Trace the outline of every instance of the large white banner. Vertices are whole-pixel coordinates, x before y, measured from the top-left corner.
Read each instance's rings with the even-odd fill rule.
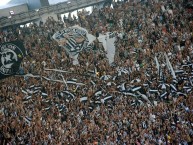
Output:
[[[53,39],[57,41],[59,45],[60,46],[64,48],[69,54],[69,55],[74,56],[76,55],[84,49],[87,49],[91,43],[95,40],[95,37],[93,35],[89,34],[87,30],[81,27],[77,26],[73,26],[73,27],[66,28],[62,30],[57,32],[53,35]]]
[[[115,32],[111,33],[112,32],[107,32],[106,37],[106,41],[107,53],[107,57],[109,61],[109,65],[110,64],[114,62],[115,50],[116,49],[115,46],[116,36]]]
[[[116,33],[117,32],[108,32],[104,35],[100,34],[98,39],[100,43],[101,42],[102,43],[104,48],[107,53],[106,55],[109,61],[109,65],[110,64],[114,62],[115,50]]]
[[[75,26],[67,28],[57,32],[53,35],[53,39],[57,41],[59,46],[60,46],[65,49],[65,50],[73,60],[73,64],[75,65],[79,64],[78,59],[78,55],[82,50],[87,49],[93,49],[93,45],[91,45],[96,38],[96,37],[91,34],[89,34],[87,30],[79,26]],[[107,57],[109,60],[110,65],[113,61],[114,63],[115,47],[115,43],[114,43],[116,39],[115,34],[114,32],[108,32],[104,35],[100,34],[98,40],[102,43],[104,48],[107,53]]]
[[[95,39],[95,37],[93,35],[89,34],[87,30],[79,26],[74,26],[72,27],[66,28],[62,30],[57,32],[53,35],[53,39],[57,41],[59,46],[60,46],[66,50],[70,57],[71,58],[73,59],[73,65],[75,65],[79,64],[78,59],[78,54],[84,49],[92,49],[90,45]]]

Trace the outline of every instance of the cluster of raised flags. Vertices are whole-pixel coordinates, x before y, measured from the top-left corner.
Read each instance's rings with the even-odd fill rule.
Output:
[[[55,82],[64,83],[66,87],[64,91],[57,92],[54,97],[58,98],[61,101],[57,102],[53,102],[48,95],[41,85],[40,86],[32,85],[27,88],[22,88],[22,92],[24,95],[23,99],[24,103],[29,103],[38,97],[41,97],[42,104],[43,110],[48,111],[53,107],[57,107],[59,111],[64,113],[68,111],[66,104],[72,101],[80,101],[81,103],[85,103],[89,102],[89,109],[92,110],[96,107],[98,107],[102,104],[108,105],[110,109],[112,108],[115,97],[113,93],[109,92],[105,89],[101,88],[110,87],[113,85],[117,87],[116,93],[117,92],[125,96],[133,97],[132,106],[143,105],[145,101],[149,104],[155,103],[155,100],[151,100],[152,96],[156,96],[161,99],[167,99],[168,96],[184,96],[186,97],[188,93],[192,91],[193,83],[193,79],[192,64],[188,61],[180,66],[179,70],[174,70],[172,66],[166,53],[164,55],[166,61],[166,65],[174,80],[170,83],[166,83],[162,77],[162,71],[157,57],[155,55],[155,62],[157,69],[157,74],[160,75],[160,81],[157,81],[158,87],[152,85],[156,79],[153,74],[151,67],[148,67],[145,72],[147,80],[146,82],[141,83],[142,81],[138,78],[134,79],[129,82],[124,79],[117,84],[116,85],[117,81],[114,81],[118,78],[124,78],[123,76],[129,76],[132,71],[131,69],[122,67],[117,67],[117,72],[113,75],[104,75],[97,77],[97,71],[96,66],[93,71],[88,72],[92,77],[96,77],[101,80],[107,84],[100,88],[96,88],[97,86],[95,80],[91,80],[91,85],[93,86],[94,90],[98,89],[92,96],[88,96],[84,92],[81,97],[77,98],[76,90],[83,86],[87,87],[85,83],[80,82],[76,79],[65,80],[65,79],[62,73],[71,73],[71,72],[55,69],[44,69],[44,71],[53,71],[53,74],[59,73],[62,75],[58,75],[57,79],[50,78],[39,75],[35,76],[31,74],[24,75],[24,78],[27,77],[41,78],[47,81]],[[74,26],[55,33],[53,37],[64,50],[68,52],[69,55],[77,61],[79,53],[85,49],[92,49],[92,45],[91,45],[96,38],[93,35],[89,34],[87,30],[78,26]],[[0,79],[16,74],[19,69],[21,61],[25,56],[25,50],[22,43],[17,41],[15,42],[4,43],[0,45]],[[107,52],[107,56],[111,64],[114,60],[115,46],[114,44],[116,36],[115,33],[109,33],[109,32],[105,35],[100,34],[98,38],[99,42],[101,42]],[[75,85],[75,91],[68,89],[68,85]],[[30,117],[24,117],[26,122],[30,122]],[[191,72],[188,72],[190,68]]]
[[[112,109],[118,95],[116,95],[112,92],[108,92],[106,89],[107,86],[116,86],[117,88],[116,93],[133,98],[130,105],[133,106],[137,106],[144,105],[146,101],[147,105],[156,105],[158,100],[167,100],[168,95],[175,96],[182,96],[186,97],[188,93],[192,90],[193,85],[192,68],[192,63],[187,62],[180,66],[179,65],[179,69],[174,71],[176,78],[177,79],[173,78],[173,81],[169,83],[164,82],[164,80],[157,81],[158,86],[153,86],[152,83],[157,80],[153,77],[149,77],[152,76],[151,71],[151,67],[146,69],[147,73],[146,75],[148,81],[143,82],[138,78],[134,79],[129,82],[125,80],[123,80],[118,83],[115,80],[117,76],[121,77],[126,75],[130,76],[130,71],[125,68],[117,68],[117,72],[113,75],[104,75],[100,77],[94,76],[96,78],[92,80],[91,79],[90,83],[93,87],[95,91],[91,96],[87,96],[87,90],[88,84],[85,84],[74,78],[65,80],[64,77],[59,80],[53,80],[50,78],[42,77],[48,81],[58,82],[62,83],[66,83],[67,86],[65,90],[58,92],[54,97],[59,99],[60,101],[55,102],[50,99],[48,94],[43,90],[41,86],[37,86],[33,85],[30,86],[26,89],[22,89],[22,91],[25,95],[23,101],[30,103],[30,100],[36,99],[37,95],[41,96],[42,102],[43,110],[48,111],[55,106],[59,111],[64,114],[68,111],[66,104],[71,103],[75,101],[79,101],[80,103],[87,104],[90,111],[91,111],[95,108],[99,107],[103,104],[108,106],[109,109]],[[78,97],[77,92],[70,89],[68,89],[68,85],[74,85],[76,90],[81,91],[82,96]],[[60,70],[52,69],[44,69],[48,71],[53,71],[56,73],[68,73],[70,72]],[[96,83],[97,78],[103,81],[103,86],[97,86]],[[151,99],[155,94],[157,100]],[[26,123],[31,119],[25,117]],[[180,80],[187,80],[185,84]],[[35,77],[30,75],[26,75],[26,77]],[[157,66],[159,66],[158,62],[157,60]],[[186,74],[192,74],[189,76]],[[95,69],[94,73],[97,71]],[[191,72],[188,71],[191,70]]]
[[[33,97],[39,96],[40,94],[41,98],[44,98],[48,96],[45,91],[44,91],[42,86],[40,85],[36,86],[38,85],[32,85],[27,88],[22,88],[21,91],[24,95],[23,100],[25,104],[25,102],[28,103],[33,99]]]

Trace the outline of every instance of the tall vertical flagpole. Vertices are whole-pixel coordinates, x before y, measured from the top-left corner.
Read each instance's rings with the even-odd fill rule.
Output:
[[[172,66],[166,53],[166,51],[164,54],[165,56],[168,69],[170,70],[172,75],[175,80],[176,78],[176,76]]]

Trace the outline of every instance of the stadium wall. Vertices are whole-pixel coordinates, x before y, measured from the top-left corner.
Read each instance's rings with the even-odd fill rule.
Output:
[[[26,4],[20,4],[22,5],[18,5],[14,6],[1,9],[0,10],[0,17],[9,17],[10,15],[10,11],[14,11],[15,14],[23,13],[24,12],[28,12],[28,5]]]
[[[49,4],[48,0],[12,0],[8,3],[10,4],[14,4],[27,3],[30,11],[31,10],[32,10],[40,8],[45,6],[49,6]]]

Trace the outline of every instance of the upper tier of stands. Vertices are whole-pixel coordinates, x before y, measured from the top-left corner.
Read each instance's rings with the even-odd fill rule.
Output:
[[[106,0],[73,0],[75,1],[68,2],[64,2],[53,5],[47,7],[43,7],[38,10],[34,10],[18,14],[16,14],[10,18],[8,18],[0,19],[0,28],[16,24],[18,24],[35,20],[41,18],[41,16],[46,14],[53,13],[56,15],[59,14],[70,12],[76,10],[93,5],[104,2]]]

